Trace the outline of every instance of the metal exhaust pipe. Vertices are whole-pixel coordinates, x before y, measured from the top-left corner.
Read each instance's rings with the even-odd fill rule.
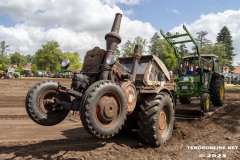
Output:
[[[112,27],[111,32],[105,35],[106,45],[106,55],[105,53],[104,61],[101,68],[102,71],[100,76],[100,80],[106,80],[108,79],[109,71],[112,68],[106,62],[107,57],[112,54],[112,55],[116,53],[115,52],[119,43],[121,43],[121,38],[119,34],[120,27],[122,16],[122,14],[118,13],[115,16],[115,18]]]

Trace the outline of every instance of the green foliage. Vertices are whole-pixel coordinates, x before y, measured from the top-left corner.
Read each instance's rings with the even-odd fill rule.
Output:
[[[5,70],[7,67],[5,63],[3,62],[2,61],[0,69],[4,71],[5,71]]]
[[[32,66],[32,73],[37,74],[38,71],[37,66],[38,65],[34,64]]]
[[[160,38],[159,34],[158,34],[156,31],[151,39],[150,43],[152,43],[156,40]]]
[[[230,61],[229,60],[225,58],[226,52],[224,49],[225,48],[224,44],[207,44],[209,45],[205,45],[202,49],[203,52],[207,54],[213,54],[218,56],[219,62],[220,70],[222,73],[222,70],[225,65],[226,64]]]
[[[122,56],[121,55],[121,51],[119,46],[118,46],[115,52],[115,56],[118,57]]]
[[[181,56],[185,56],[190,55],[190,54],[185,44],[180,44],[179,47],[179,53]]]
[[[50,41],[43,45],[42,44],[42,49],[39,49],[36,53],[34,59],[35,64],[36,64],[38,69],[47,71],[56,72],[61,70],[61,65],[60,67],[61,62],[63,59],[63,55],[62,50],[58,47],[60,47],[58,43],[59,42],[54,41]]]
[[[30,55],[26,55],[25,58],[28,63],[32,63],[33,59],[34,56]]]
[[[211,43],[211,41],[206,38],[206,37],[208,33],[207,31],[199,31],[201,32],[197,32],[198,36],[196,39],[195,39],[198,44],[199,44],[200,48],[204,47],[206,45]]]
[[[134,43],[129,40],[126,42],[125,43],[122,48],[123,53],[123,57],[127,56],[131,56],[133,53],[134,47]]]
[[[132,43],[129,39],[122,47],[123,56],[132,56],[133,52],[134,52],[134,48],[136,44],[139,44],[143,46],[143,51],[144,53],[147,46],[147,42],[146,39],[144,39],[139,36],[138,37],[137,36],[133,42]]]
[[[11,64],[17,65],[19,67],[17,68],[22,68],[23,66],[27,64],[27,60],[26,57],[17,52],[15,52],[15,53],[11,55],[10,60],[11,60]]]
[[[230,70],[233,70],[234,68],[232,64],[233,64],[233,59],[236,54],[233,53],[233,49],[234,49],[232,42],[232,38],[231,33],[227,27],[225,25],[220,31],[217,36],[217,43],[224,44],[225,48],[224,49],[226,53],[225,58],[229,60],[229,63],[224,64],[230,67]]]
[[[158,38],[160,37],[158,36],[156,36],[156,33],[152,39],[151,44],[149,47],[150,54],[154,55],[160,58],[169,70],[174,70],[177,66],[176,62],[176,58],[174,52],[172,48],[168,43],[166,40]]]
[[[0,63],[5,62],[3,63],[8,64],[10,61],[8,56],[7,53],[9,47],[10,46],[6,45],[5,41],[2,41],[0,44]]]
[[[71,70],[78,70],[82,67],[82,63],[79,55],[76,51],[75,53],[65,52],[64,54],[63,52],[63,57],[66,58],[68,58],[70,62],[70,65],[68,69]]]

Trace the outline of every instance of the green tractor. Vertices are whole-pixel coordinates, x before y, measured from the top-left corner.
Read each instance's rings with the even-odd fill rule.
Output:
[[[166,36],[162,30],[160,32],[174,50],[175,55],[177,60],[178,74],[178,78],[176,84],[177,88],[176,93],[179,98],[181,104],[191,104],[191,97],[201,97],[201,110],[205,113],[209,111],[211,106],[211,101],[214,106],[223,106],[223,102],[225,93],[224,78],[220,75],[219,71],[219,67],[218,62],[219,64],[218,56],[211,54],[200,54],[200,49],[197,43],[193,37],[183,24],[183,29],[187,32],[183,34],[178,33],[174,35],[168,34]],[[187,42],[191,42],[196,46],[196,51],[193,55],[187,56],[183,56],[179,53],[177,44],[189,43]],[[187,37],[191,39],[175,41],[176,39],[181,37]]]

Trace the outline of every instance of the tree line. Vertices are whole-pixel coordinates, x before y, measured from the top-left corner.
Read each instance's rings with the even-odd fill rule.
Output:
[[[25,55],[15,52],[11,54],[7,54],[9,47],[4,40],[0,45],[0,70],[4,70],[7,64],[13,64],[17,65],[20,69],[28,63],[32,64],[32,71],[36,72],[39,70],[43,70],[52,72],[56,72],[61,70],[60,66],[61,62],[64,58],[68,58],[71,64],[69,70],[77,70],[81,68],[82,62],[78,52],[70,53],[72,52],[63,52],[60,48],[59,42],[54,41],[50,41],[45,44],[32,55]],[[134,41],[129,40],[117,49],[116,54],[118,56],[132,56],[135,44],[140,44],[143,46],[143,50],[144,54],[149,54],[154,55],[160,58],[169,70],[173,70],[177,67],[176,60],[173,49],[167,42],[167,41],[160,37],[159,33],[155,33],[148,44],[146,39],[141,38],[140,36],[136,37]],[[229,30],[225,25],[219,32],[216,38],[216,43],[213,43],[205,37],[209,33],[205,31],[201,31],[197,33],[198,37],[196,39],[199,45],[201,54],[216,54],[219,58],[219,62],[221,70],[225,66],[230,67],[230,71],[234,69],[233,64],[233,59],[236,54],[233,53],[234,48],[233,48],[231,32]],[[189,55],[191,54],[184,43],[179,46],[179,53],[183,56]],[[193,53],[197,49],[192,48]]]
[[[219,32],[216,38],[216,43],[213,43],[209,40],[206,37],[208,33],[207,31],[201,31],[197,33],[197,38],[195,39],[197,42],[200,48],[200,53],[203,54],[213,54],[218,56],[219,58],[219,64],[221,72],[224,66],[226,66],[230,68],[230,72],[234,70],[233,64],[233,60],[235,55],[233,52],[234,49],[233,44],[231,33],[229,29],[225,26],[219,31]],[[141,38],[142,37],[138,37],[133,41],[127,41],[122,47],[122,51],[123,53],[119,55],[127,56],[131,56],[133,53],[134,45],[137,44],[142,44],[144,47],[148,52],[148,54],[154,55],[158,57],[164,62],[166,66],[169,70],[173,70],[177,68],[176,59],[173,49],[172,48],[165,39],[161,38],[159,34],[155,33],[151,39],[149,43],[149,45],[147,45],[147,41]],[[180,56],[186,56],[191,54],[189,50],[187,48],[185,44],[182,44],[178,46]],[[192,47],[192,52],[196,52],[196,48]]]
[[[0,64],[0,70],[5,70],[7,64],[12,64],[17,65],[20,70],[23,67],[29,63],[32,65],[32,72],[36,74],[38,70],[44,70],[50,72],[56,72],[61,71],[61,62],[64,58],[68,58],[69,59],[71,64],[69,68],[71,70],[77,70],[82,67],[80,66],[82,65],[80,57],[78,52],[70,53],[72,52],[63,52],[60,48],[60,46],[58,42],[54,41],[47,42],[46,44],[42,45],[42,48],[37,50],[35,54],[31,55],[24,55],[17,52],[15,52],[11,54],[7,54],[7,52],[9,47],[10,46],[6,45],[5,41],[1,42]]]

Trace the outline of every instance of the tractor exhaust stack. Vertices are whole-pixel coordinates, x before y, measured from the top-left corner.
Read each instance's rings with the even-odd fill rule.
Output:
[[[99,79],[106,80],[108,79],[109,71],[112,68],[106,62],[107,57],[111,55],[114,55],[116,50],[119,43],[121,43],[121,38],[119,34],[120,26],[121,22],[122,14],[118,13],[115,16],[115,18],[112,27],[111,32],[105,35],[106,45],[106,53],[104,59],[104,63],[103,63],[101,68],[102,70],[102,72]]]

